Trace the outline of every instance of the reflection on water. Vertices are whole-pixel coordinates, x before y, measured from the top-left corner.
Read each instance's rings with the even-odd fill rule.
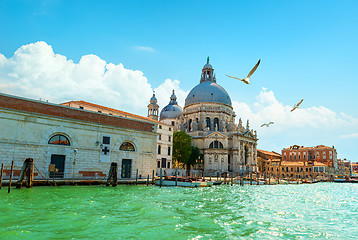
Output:
[[[40,187],[29,189],[13,189],[9,195],[5,189],[0,189],[0,239],[45,239],[49,238],[66,239],[94,238],[123,239],[133,238],[138,239],[232,239],[240,238],[261,239],[329,238],[334,239],[355,239],[358,235],[358,184],[319,183],[308,185],[234,186],[225,185],[208,188],[185,188],[146,186],[120,186],[114,187],[96,186]]]

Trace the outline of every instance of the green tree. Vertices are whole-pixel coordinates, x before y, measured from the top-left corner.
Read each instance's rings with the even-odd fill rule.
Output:
[[[190,170],[190,166],[197,164],[199,164],[198,167],[203,167],[201,166],[200,166],[203,156],[200,151],[198,147],[194,146],[192,146],[191,149],[191,154],[189,160],[187,164],[187,172],[189,168]]]
[[[173,152],[172,156],[173,160],[180,164],[184,165],[187,169],[188,171],[188,165],[191,154],[191,149],[192,151],[191,144],[191,136],[186,133],[182,131],[178,131],[173,133]]]

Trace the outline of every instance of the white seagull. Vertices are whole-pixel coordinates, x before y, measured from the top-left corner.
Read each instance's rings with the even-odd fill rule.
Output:
[[[260,63],[261,59],[259,59],[259,61],[257,63],[249,73],[246,78],[242,79],[235,77],[227,75],[225,75],[231,78],[237,79],[244,82],[244,83],[249,84],[250,84],[249,80],[251,76],[256,70]]]
[[[270,124],[274,124],[274,122],[268,122],[270,123],[265,124],[267,123],[262,124],[261,127],[265,126],[268,127],[269,127]]]
[[[301,101],[294,106],[291,110],[291,112],[298,108],[299,106],[303,101],[303,98]]]

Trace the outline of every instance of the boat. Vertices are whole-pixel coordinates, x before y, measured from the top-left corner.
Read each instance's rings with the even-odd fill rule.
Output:
[[[251,179],[247,177],[244,177],[242,180],[242,184],[255,185],[264,185],[265,182],[261,180]],[[238,177],[233,180],[233,182],[236,184],[241,184],[241,179]]]
[[[224,182],[222,181],[217,181],[213,182],[213,185],[220,185]]]
[[[347,182],[347,181],[344,175],[335,175],[334,180],[334,182]]]
[[[171,186],[190,187],[206,187],[213,186],[214,184],[214,182],[205,180],[205,179],[188,178],[178,177],[177,176],[177,180],[175,176],[164,176],[161,181],[159,177],[155,180],[155,184],[159,186]]]

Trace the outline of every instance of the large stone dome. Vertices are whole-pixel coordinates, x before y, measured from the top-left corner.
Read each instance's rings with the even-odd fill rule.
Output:
[[[207,62],[203,67],[201,76],[200,83],[191,90],[185,100],[185,106],[195,103],[201,103],[205,102],[220,103],[232,106],[231,105],[231,101],[230,97],[226,91],[223,87],[216,83],[216,78],[212,66],[209,62],[209,56]]]
[[[195,103],[208,102],[222,103],[231,106],[231,100],[229,95],[223,87],[222,87],[218,84],[212,81],[206,81],[199,84],[192,89],[185,100],[185,106]]]

